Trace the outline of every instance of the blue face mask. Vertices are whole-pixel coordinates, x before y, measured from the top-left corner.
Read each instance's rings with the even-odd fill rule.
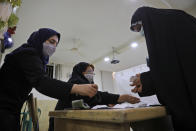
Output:
[[[43,55],[46,56],[50,56],[48,57],[52,56],[56,49],[57,48],[53,45],[49,43],[50,44],[48,44],[44,42],[43,45]]]

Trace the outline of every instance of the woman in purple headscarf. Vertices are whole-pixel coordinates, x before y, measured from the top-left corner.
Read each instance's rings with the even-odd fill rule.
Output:
[[[0,70],[0,78],[1,82],[0,91],[0,115],[1,113],[0,120],[0,131],[20,131],[20,112],[24,102],[28,98],[28,94],[31,92],[32,88],[34,88],[39,91],[39,92],[51,97],[62,100],[68,99],[69,94],[79,94],[85,96],[93,97],[97,91],[97,85],[93,84],[83,84],[83,85],[68,83],[61,81],[49,78],[46,74],[45,69],[48,62],[49,58],[55,51],[56,47],[59,42],[60,38],[60,34],[52,29],[44,28],[39,29],[39,30],[32,33],[26,44],[24,44],[6,56],[3,64]]]

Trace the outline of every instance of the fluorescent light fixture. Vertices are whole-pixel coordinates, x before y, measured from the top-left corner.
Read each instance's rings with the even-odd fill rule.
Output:
[[[106,62],[107,62],[111,59],[109,57],[105,57],[104,60]]]
[[[136,42],[134,42],[129,45],[133,48],[136,48],[138,45],[138,43]]]

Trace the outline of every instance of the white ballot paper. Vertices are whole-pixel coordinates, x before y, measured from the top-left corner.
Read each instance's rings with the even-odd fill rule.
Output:
[[[112,107],[108,107],[107,105],[97,105],[91,108],[92,109],[119,109],[132,108],[147,107],[148,105],[148,104],[144,102],[140,102],[135,104],[131,104],[126,102],[125,103],[117,104],[116,105]]]

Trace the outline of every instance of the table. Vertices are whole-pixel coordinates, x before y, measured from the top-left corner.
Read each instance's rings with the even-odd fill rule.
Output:
[[[168,116],[167,115],[165,107],[161,106],[156,106],[158,107],[148,107],[138,108],[116,109],[109,109],[87,110],[65,110],[53,111],[49,112],[49,116],[54,118],[54,127],[55,131],[130,131],[130,127],[135,131],[173,131],[170,117]]]

